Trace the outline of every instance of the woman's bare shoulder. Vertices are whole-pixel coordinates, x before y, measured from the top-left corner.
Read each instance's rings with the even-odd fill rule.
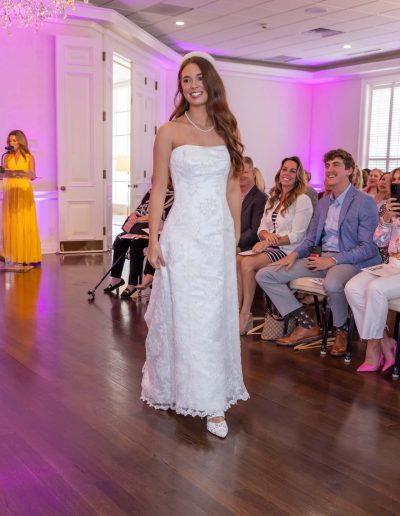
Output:
[[[161,134],[162,136],[171,138],[172,139],[179,133],[182,127],[181,117],[178,119],[166,122],[159,127],[157,134]]]

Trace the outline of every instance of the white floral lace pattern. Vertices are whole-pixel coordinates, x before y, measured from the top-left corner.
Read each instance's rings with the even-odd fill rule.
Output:
[[[166,266],[156,271],[151,298],[145,318],[149,328],[146,344],[146,357],[142,385],[142,400],[157,409],[166,410],[171,409],[180,414],[203,417],[225,411],[239,400],[245,400],[249,397],[243,382],[241,363],[236,276],[235,242],[233,222],[226,198],[227,180],[230,168],[230,156],[225,146],[205,147],[184,145],[173,150],[170,166],[175,190],[175,200],[161,235],[160,242]]]

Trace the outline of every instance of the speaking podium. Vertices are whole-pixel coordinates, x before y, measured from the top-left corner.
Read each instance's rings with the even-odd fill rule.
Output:
[[[29,172],[21,170],[13,170],[7,169],[3,167],[0,167],[0,180],[7,178],[14,178],[23,177],[28,179],[32,181],[39,178],[41,177],[36,175],[32,177],[32,173],[30,170]]]
[[[0,179],[7,178],[26,177],[27,177],[27,173],[25,171],[21,170],[15,170],[5,169],[4,167],[0,167]]]

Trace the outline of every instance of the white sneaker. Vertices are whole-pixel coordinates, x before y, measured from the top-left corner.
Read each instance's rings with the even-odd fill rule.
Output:
[[[228,427],[226,421],[217,422],[209,421],[217,417],[224,417],[224,414],[216,414],[211,416],[207,416],[207,430],[212,434],[218,436],[216,437],[224,438],[227,436],[228,432]]]

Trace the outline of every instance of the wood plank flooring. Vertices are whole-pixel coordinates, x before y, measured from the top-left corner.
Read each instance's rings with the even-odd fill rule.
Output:
[[[145,302],[122,301],[99,290],[93,303],[88,303],[87,290],[93,287],[109,265],[110,255],[71,256],[63,258],[52,255],[44,258],[43,267],[24,274],[0,273],[1,324],[0,329],[0,515],[190,515],[400,515],[400,383],[392,382],[390,374],[375,373],[360,375],[354,371],[364,355],[360,345],[356,346],[352,363],[346,368],[342,359],[320,358],[317,351],[296,352],[259,341],[257,336],[241,339],[245,381],[252,398],[235,406],[228,414],[230,432],[225,442],[208,434],[203,420],[155,411],[140,402],[140,387],[146,329],[143,317],[147,306]]]

